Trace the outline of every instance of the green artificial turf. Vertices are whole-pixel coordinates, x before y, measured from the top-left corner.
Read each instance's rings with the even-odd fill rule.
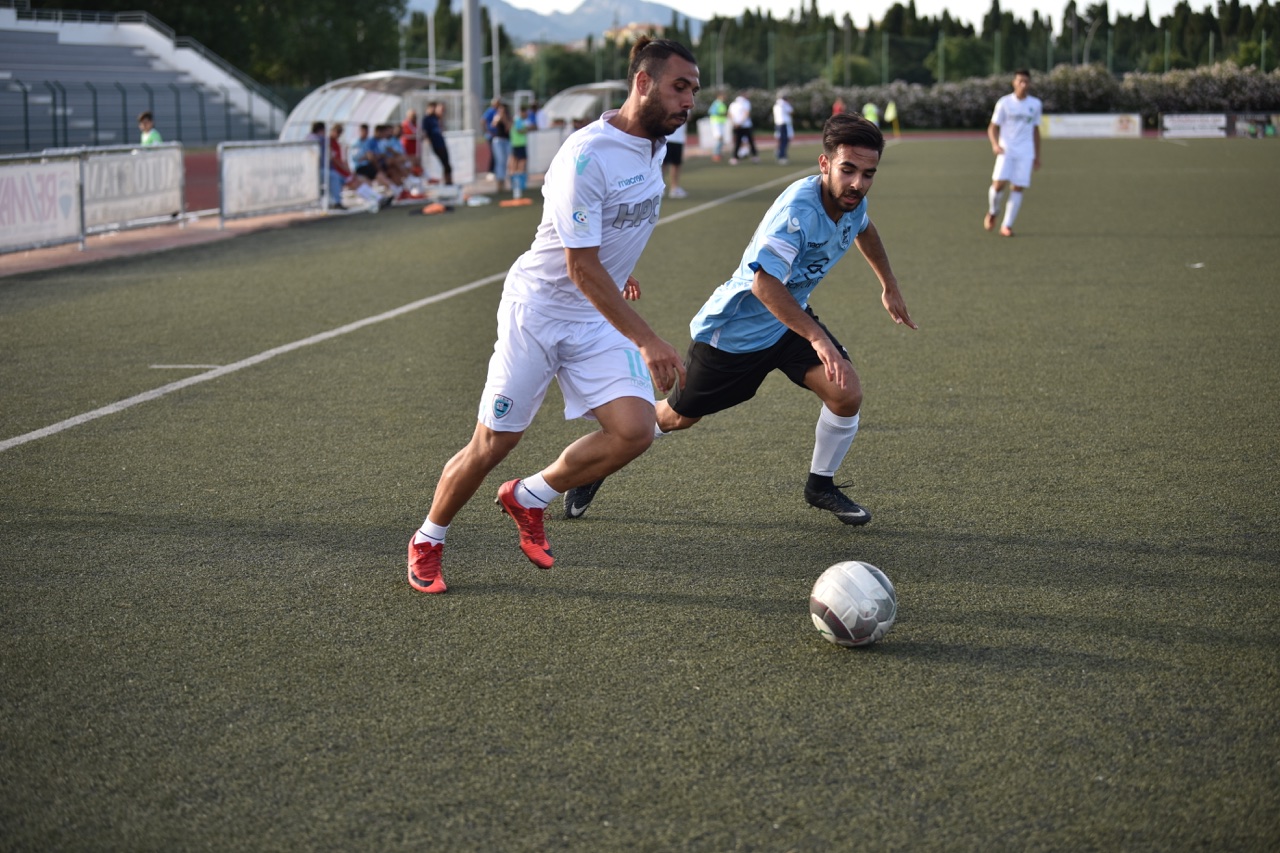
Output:
[[[991,156],[983,140],[910,140],[887,150],[870,202],[919,332],[891,324],[872,274],[853,252],[815,294],[813,307],[850,350],[865,390],[862,428],[841,474],[875,520],[849,529],[802,502],[818,402],[777,376],[750,403],[662,441],[607,483],[585,519],[547,522],[558,565],[539,573],[516,550],[514,528],[490,503],[499,482],[539,471],[590,424],[564,421],[555,388],[529,433],[450,528],[444,597],[420,596],[404,582],[404,545],[424,515],[441,465],[469,439],[494,333],[499,281],[0,453],[0,848],[16,850],[816,851],[823,850],[1272,850],[1280,845],[1280,633],[1276,629],[1280,556],[1280,273],[1280,147],[1257,141],[1049,141],[1011,241],[981,230]],[[145,257],[0,280],[0,442],[207,370],[153,366],[229,364],[502,272],[530,241],[540,210],[492,206],[421,218],[393,209]],[[731,270],[781,183],[714,206],[729,194],[802,172],[818,151],[802,145],[787,166],[686,161],[684,201],[669,201],[639,269],[642,314],[682,351],[690,316]],[[898,587],[900,619],[881,644],[852,651],[826,644],[808,621],[807,592],[824,567],[847,558],[878,564]]]

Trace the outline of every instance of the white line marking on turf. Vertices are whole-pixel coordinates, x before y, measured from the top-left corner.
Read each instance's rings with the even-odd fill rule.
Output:
[[[508,272],[504,271],[349,324],[271,349],[230,364],[214,367],[206,372],[179,380],[19,436],[0,441],[0,453],[20,445],[59,433],[108,415],[117,413],[137,405],[159,399],[182,389],[231,374],[301,348],[327,341],[375,324],[401,316],[427,306],[505,279]],[[792,181],[811,173],[810,169],[745,189],[659,220],[659,226],[746,196],[785,181]],[[167,365],[152,367],[201,369],[200,365]]]
[[[180,364],[160,365],[154,364],[149,366],[150,369],[164,370],[205,370],[216,369],[222,365],[210,364],[199,365],[193,364]]]

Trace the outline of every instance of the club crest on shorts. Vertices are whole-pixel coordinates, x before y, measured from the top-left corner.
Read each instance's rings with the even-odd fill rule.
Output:
[[[500,419],[506,416],[511,410],[513,406],[513,401],[508,397],[501,395],[495,395],[493,406],[493,412],[495,417]]]

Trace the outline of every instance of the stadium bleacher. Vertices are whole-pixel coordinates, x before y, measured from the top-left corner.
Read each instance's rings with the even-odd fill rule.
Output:
[[[245,110],[246,97],[241,86],[212,84],[187,70],[168,67],[161,57],[144,47],[109,43],[109,36],[118,36],[118,30],[104,34],[104,44],[85,43],[86,24],[78,20],[76,40],[62,39],[55,25],[42,28],[9,27],[0,22],[0,153],[19,153],[50,148],[128,144],[138,141],[137,114],[150,110],[165,141],[179,141],[188,146],[212,145],[229,140],[274,138],[281,121],[271,110],[259,109],[255,116]]]

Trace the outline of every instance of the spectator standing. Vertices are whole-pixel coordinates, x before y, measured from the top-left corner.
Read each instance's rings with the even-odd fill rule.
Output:
[[[427,105],[422,121],[423,138],[427,141],[436,157],[440,161],[442,170],[442,180],[444,185],[453,185],[453,179],[451,163],[447,144],[443,134],[444,128],[444,115],[445,107],[442,101],[432,101]]]
[[[527,133],[533,129],[533,123],[530,118],[531,110],[530,106],[526,104],[521,106],[519,115],[513,120],[510,133],[511,150],[510,165],[510,177],[514,199],[522,198],[526,187],[528,154],[527,141]]]
[[[794,109],[785,96],[780,93],[773,106],[772,115],[775,128],[774,132],[777,142],[776,155],[778,163],[784,165],[788,163],[788,152],[790,140],[794,137],[793,118]]]
[[[324,121],[317,121],[312,123],[307,139],[316,142],[320,149],[320,171],[319,175],[322,191],[326,193],[329,209],[346,209],[341,200],[344,181],[340,173],[333,168],[333,164],[329,160],[329,151]]]
[[[740,157],[745,156],[742,151],[743,143],[747,144],[753,162],[758,162],[758,154],[755,141],[751,113],[751,103],[745,95],[739,95],[728,107],[728,118],[733,130],[733,152],[730,160],[730,164],[738,164]]]
[[[832,115],[838,115],[844,112],[846,107],[845,103],[841,97],[837,97],[834,102],[832,108]]]
[[[416,160],[418,156],[418,119],[416,110],[410,109],[401,123],[400,128],[400,144],[405,155],[411,160]]]
[[[482,115],[481,120],[482,131],[491,156],[489,173],[495,174],[497,170],[496,164],[497,160],[493,148],[493,135],[491,129],[491,125],[495,115],[497,114],[498,107],[501,102],[500,98],[494,97]]]
[[[489,129],[492,140],[494,176],[500,190],[507,189],[508,168],[511,151],[511,142],[510,135],[513,122],[507,105],[500,101],[489,125]]]
[[[723,92],[718,92],[715,99],[710,106],[708,114],[713,138],[713,153],[712,158],[714,162],[720,162],[724,145],[729,139],[728,109]]]
[[[865,119],[878,127],[880,123],[880,112],[878,106],[873,102],[868,102],[863,106],[862,113]]]
[[[140,144],[144,146],[160,145],[163,141],[161,135],[155,127],[152,112],[146,111],[139,115],[137,121],[140,133]]]

